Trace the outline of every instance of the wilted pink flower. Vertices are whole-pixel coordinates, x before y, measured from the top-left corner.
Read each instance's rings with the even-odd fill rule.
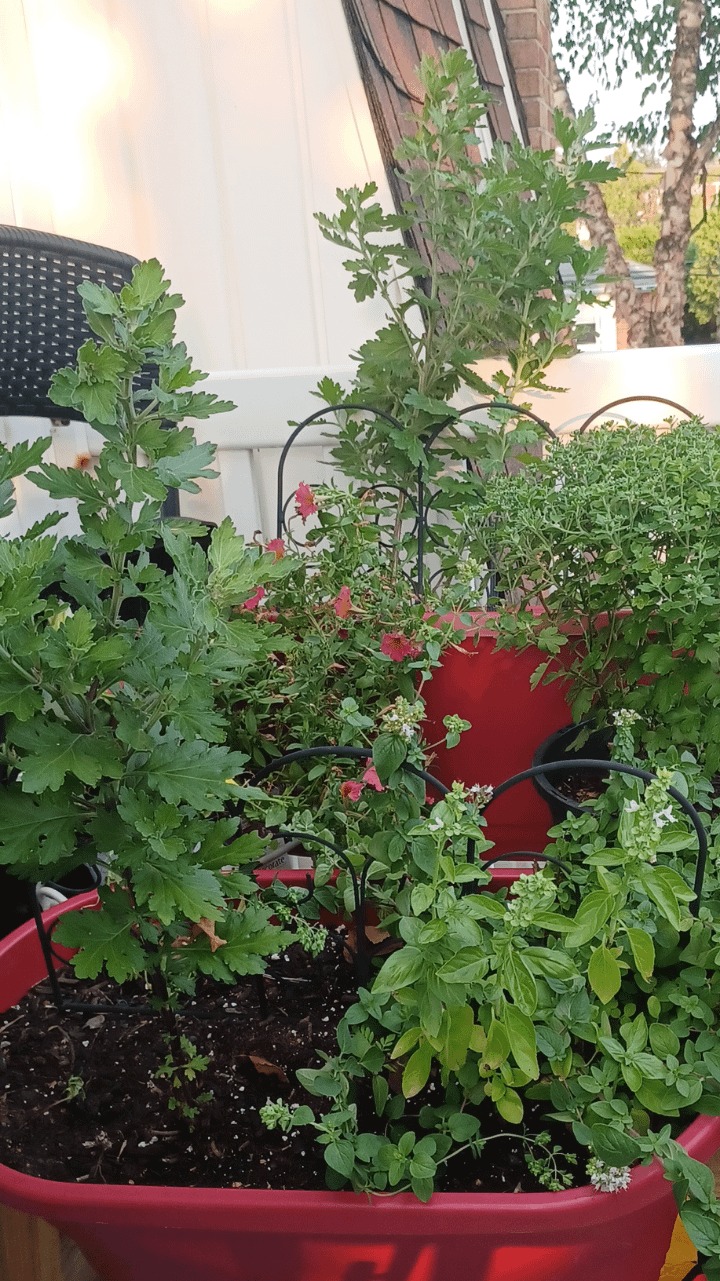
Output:
[[[383,792],[385,789],[381,782],[374,766],[370,766],[363,775],[363,782],[373,788],[378,792]]]
[[[363,782],[356,780],[346,780],[340,784],[340,795],[343,800],[348,800],[355,802],[359,799],[365,785]]]
[[[295,508],[296,512],[302,519],[304,524],[308,517],[316,513],[318,510],[313,491],[306,483],[302,482],[298,487],[295,493]]]
[[[278,560],[284,558],[286,550],[284,542],[282,538],[274,538],[267,543],[266,547],[266,551],[274,553],[275,559]]]
[[[337,596],[332,602],[332,607],[337,617],[341,619],[346,619],[350,614],[352,610],[352,604],[350,590],[348,586],[342,586]]]
[[[421,647],[415,644],[401,632],[384,633],[381,639],[380,652],[394,661],[399,662],[407,658],[415,658],[421,653]]]
[[[242,608],[249,610],[255,610],[266,595],[266,589],[261,586],[257,588],[256,592],[243,603]]]

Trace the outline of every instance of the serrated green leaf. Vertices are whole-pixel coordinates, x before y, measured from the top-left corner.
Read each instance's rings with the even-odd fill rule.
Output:
[[[102,777],[116,779],[122,776],[123,769],[117,745],[109,739],[104,739],[97,735],[74,733],[59,721],[36,719],[31,722],[14,728],[11,735],[13,743],[23,749],[22,766],[22,788],[24,792],[37,794],[47,791],[57,791],[64,783],[66,776],[70,774],[89,786],[95,786]]]
[[[144,863],[133,872],[133,886],[139,905],[147,904],[148,908],[165,926],[180,918],[196,922],[203,918],[214,919],[225,906],[225,898],[217,879],[212,872],[187,862],[179,860],[162,866]]]

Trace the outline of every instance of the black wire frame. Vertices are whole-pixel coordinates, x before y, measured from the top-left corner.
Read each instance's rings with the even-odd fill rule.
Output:
[[[538,764],[518,773],[495,788],[486,809],[499,797],[518,784],[542,775],[572,773],[583,770],[604,774],[615,773],[640,779],[646,784],[657,780],[657,773],[620,762],[588,758],[579,758],[568,761],[557,761]],[[700,908],[708,855],[708,840],[706,831],[698,811],[686,797],[674,786],[668,786],[667,793],[680,807],[693,828],[698,847],[698,852],[692,888],[695,896],[689,910],[692,916],[697,916]],[[507,859],[513,859],[521,856],[541,860],[545,858],[545,854],[522,851],[503,855]],[[482,865],[488,869],[498,859],[492,859]]]
[[[377,949],[367,938],[367,885],[372,856],[365,856],[359,877],[350,857],[338,844],[308,833],[282,830],[278,833],[281,837],[312,842],[329,849],[348,871],[353,892],[353,915],[355,927],[354,969],[358,986],[365,986],[370,981],[372,958]],[[55,962],[62,959],[53,951],[51,930],[46,929],[36,894],[32,892],[32,910],[54,1002],[60,1012],[70,1011],[96,1014],[133,1015],[158,1013],[153,1007],[123,1004],[102,1006],[68,1000],[64,997],[57,978]],[[657,780],[657,773],[620,762],[588,758],[569,761],[549,762],[533,766],[512,776],[496,787],[485,809],[502,795],[521,783],[543,774],[571,773],[584,769],[602,774],[615,773],[640,779],[646,784]],[[356,746],[339,747],[327,744],[295,750],[275,759],[255,773],[251,782],[256,785],[287,766],[319,759],[372,761],[372,749]],[[708,853],[708,839],[701,817],[690,801],[676,787],[668,786],[668,794],[680,807],[693,828],[698,843],[698,854],[692,888],[695,896],[690,906],[690,914],[697,917],[700,908]],[[568,864],[551,854],[522,850],[494,856],[480,865],[486,872],[496,863],[520,858],[553,864],[569,875],[571,870]],[[432,774],[406,760],[399,768],[418,778],[442,798],[449,794],[450,789]],[[473,863],[476,857],[475,843],[470,837],[467,842],[467,861]],[[185,1012],[199,1018],[207,1016],[195,1006]]]
[[[280,837],[311,842],[330,849],[348,871],[352,886],[354,907],[353,914],[356,929],[355,972],[359,987],[365,985],[370,977],[370,964],[373,952],[366,935],[367,904],[366,899],[368,873],[373,858],[367,855],[359,876],[347,852],[337,844],[311,834],[283,829],[277,833]],[[94,1014],[103,1013],[122,1015],[155,1013],[154,1007],[125,1004],[102,1006],[65,999],[56,972],[56,962],[64,960],[54,951],[52,939],[53,926],[47,930],[34,890],[31,895],[31,909],[54,1002],[60,1012],[69,1011]],[[322,758],[372,761],[371,749],[351,746],[320,745],[295,751],[274,759],[254,775],[252,781],[255,785],[286,766]],[[451,790],[430,773],[406,761],[399,768],[423,781],[426,787],[434,790],[442,799]],[[473,863],[475,856],[475,846],[472,840],[467,841],[467,859]],[[194,1007],[184,1012],[200,1018],[204,1017],[203,1010]]]
[[[470,414],[498,410],[531,420],[553,440],[559,439],[549,424],[531,410],[503,401],[489,400],[470,405],[436,424],[422,442],[426,462],[417,464],[415,475],[415,496],[404,490],[415,516],[417,538],[415,588],[418,597],[422,596],[425,585],[425,550],[428,539],[429,515],[433,500],[428,495],[426,467],[433,445],[447,428]],[[285,465],[292,445],[305,429],[323,420],[329,415],[340,412],[364,412],[382,420],[400,432],[404,430],[403,424],[394,416],[371,405],[347,401],[321,408],[296,425],[283,446],[277,468],[276,493],[276,538],[282,538],[287,532],[286,512],[292,496],[285,497],[284,486]],[[401,488],[382,482],[368,488],[374,490]],[[468,472],[472,469],[470,459],[465,459]]]
[[[621,397],[605,404],[586,418],[578,430],[577,434],[582,434],[589,428],[591,424],[608,411],[625,404],[643,402],[659,403],[683,413],[689,420],[697,416],[695,414],[679,403],[661,396],[652,395],[633,395]]]

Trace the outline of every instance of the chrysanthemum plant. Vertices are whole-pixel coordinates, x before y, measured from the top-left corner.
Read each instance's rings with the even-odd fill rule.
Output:
[[[607,163],[589,161],[587,136],[594,124],[589,112],[572,124],[559,113],[554,120],[559,152],[537,152],[517,141],[495,143],[489,156],[481,159],[478,141],[490,102],[464,49],[424,58],[417,72],[424,94],[415,129],[396,148],[397,170],[408,196],[400,212],[387,213],[377,201],[377,184],[338,190],[339,212],[316,215],[323,235],[343,251],[355,299],[380,298],[386,309],[386,321],[376,335],[361,346],[351,387],[347,390],[327,378],[319,385],[320,396],[330,405],[349,399],[395,416],[402,429],[361,412],[342,414],[334,455],[344,474],[362,483],[390,482],[410,490],[432,429],[450,420],[439,455],[469,456],[483,472],[503,466],[511,452],[537,438],[527,424],[502,414],[487,426],[475,422],[467,435],[459,431],[456,394],[463,393],[465,404],[490,398],[521,404],[524,391],[545,387],[548,365],[573,351],[570,335],[579,304],[590,299],[589,278],[602,264],[602,253],[585,249],[571,232],[589,182],[609,181],[616,173]],[[481,377],[475,365],[484,358],[498,360],[498,370],[489,377]],[[575,282],[571,291],[561,283],[559,267],[571,264]]]
[[[68,870],[103,853],[110,869],[100,912],[66,918],[55,937],[80,949],[74,963],[79,976],[93,977],[104,971],[119,981],[147,973],[158,995],[191,986],[198,971],[226,980],[257,970],[286,937],[257,899],[254,881],[241,869],[262,850],[257,836],[236,838],[236,780],[248,757],[227,746],[228,726],[218,707],[217,689],[258,660],[267,642],[247,614],[233,615],[232,606],[289,568],[256,548],[247,549],[227,519],[213,532],[206,552],[197,540],[208,531],[187,522],[160,519],[169,487],[195,492],[200,477],[212,476],[213,445],[198,445],[184,419],[207,417],[230,407],[195,387],[204,375],[193,369],[185,347],[173,337],[180,296],[171,293],[158,262],[141,263],[120,293],[87,282],[80,287],[87,319],[95,336],[81,347],[75,367],[57,373],[50,392],[56,404],[79,409],[102,441],[99,457],[93,466],[64,468],[42,461],[50,440],[0,451],[0,494],[6,515],[12,510],[12,478],[22,473],[59,503],[76,500],[81,535],[60,538],[52,529],[64,519],[59,511],[20,536],[0,540],[0,710],[4,718],[0,756],[7,779],[0,792],[0,862],[20,879],[61,881]],[[170,558],[172,573],[156,561]]]

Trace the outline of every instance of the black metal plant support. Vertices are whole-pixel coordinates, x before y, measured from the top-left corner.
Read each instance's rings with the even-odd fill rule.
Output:
[[[359,875],[348,853],[338,844],[308,833],[282,830],[277,834],[282,837],[316,843],[331,850],[340,861],[350,876],[353,899],[353,917],[356,939],[353,965],[358,986],[367,986],[371,973],[371,962],[374,950],[366,936],[367,914],[367,880],[372,858],[368,855],[364,858]],[[372,762],[372,751],[367,748],[351,746],[320,745],[294,751],[272,761],[254,775],[253,782],[256,785],[286,766],[322,758],[360,760],[364,762]],[[432,788],[442,798],[451,790],[431,774],[405,760],[400,769],[422,780],[426,787]],[[474,860],[474,842],[468,840],[468,861]]]
[[[546,422],[531,410],[503,401],[489,400],[471,405],[454,414],[450,414],[433,428],[422,441],[425,462],[418,463],[415,474],[415,495],[404,487],[381,481],[367,488],[369,492],[395,491],[406,499],[416,519],[410,536],[416,536],[416,563],[414,585],[417,595],[422,597],[425,585],[425,554],[428,541],[437,541],[432,534],[429,517],[437,494],[430,494],[426,468],[433,447],[443,432],[455,423],[473,413],[498,410],[531,420],[550,438],[557,440],[556,434]],[[405,430],[403,424],[393,415],[365,403],[343,402],[336,405],[327,406],[311,414],[294,428],[282,449],[277,470],[276,507],[276,536],[280,538],[288,534],[287,511],[292,495],[285,497],[284,488],[285,465],[291,447],[305,429],[340,411],[369,413],[387,423],[400,433]],[[466,458],[466,470],[472,471],[472,462]]]
[[[499,797],[518,784],[542,775],[553,774],[570,774],[583,770],[603,774],[616,773],[637,778],[647,784],[657,780],[656,773],[623,763],[595,758],[580,758],[569,761],[555,761],[535,765],[513,776],[495,788],[486,809]],[[700,908],[708,851],[708,843],[706,831],[698,812],[689,800],[675,787],[669,786],[667,790],[669,795],[681,808],[693,827],[698,846],[698,854],[693,887],[695,898],[690,908],[691,915],[697,916]],[[557,859],[542,853],[532,853],[524,851],[502,855],[503,860],[523,857],[550,861],[568,870],[567,866]],[[488,868],[499,860],[499,856],[484,862],[483,867]]]
[[[314,843],[330,850],[348,872],[352,888],[355,935],[354,969],[358,986],[366,986],[370,980],[372,959],[377,950],[367,939],[367,887],[371,856],[365,856],[359,875],[347,851],[336,843],[312,834],[291,830],[281,830],[280,837]],[[56,973],[56,962],[63,959],[53,951],[52,928],[46,929],[34,889],[31,897],[34,920],[54,1002],[60,1011],[122,1016],[158,1013],[153,1007],[122,1003],[101,1005],[67,999],[63,994]],[[647,784],[658,779],[654,772],[620,762],[588,758],[543,763],[519,772],[496,787],[486,809],[502,795],[521,783],[543,774],[573,773],[579,770],[594,771],[601,774],[616,773],[637,778]],[[253,783],[257,784],[287,766],[321,758],[372,761],[372,752],[368,747],[320,745],[290,752],[270,762],[254,775]],[[708,852],[707,836],[701,818],[694,806],[674,786],[668,786],[668,794],[680,807],[692,825],[699,846],[693,888],[695,897],[690,907],[691,914],[697,916],[700,907]],[[567,863],[551,854],[524,850],[494,856],[481,864],[486,871],[498,862],[521,858],[550,862],[569,875],[571,869]],[[442,798],[451,790],[427,771],[409,762],[404,762],[400,768],[420,779]],[[467,860],[475,862],[475,843],[470,838],[467,843]],[[195,1006],[185,1012],[199,1018],[205,1017],[203,1010]]]

